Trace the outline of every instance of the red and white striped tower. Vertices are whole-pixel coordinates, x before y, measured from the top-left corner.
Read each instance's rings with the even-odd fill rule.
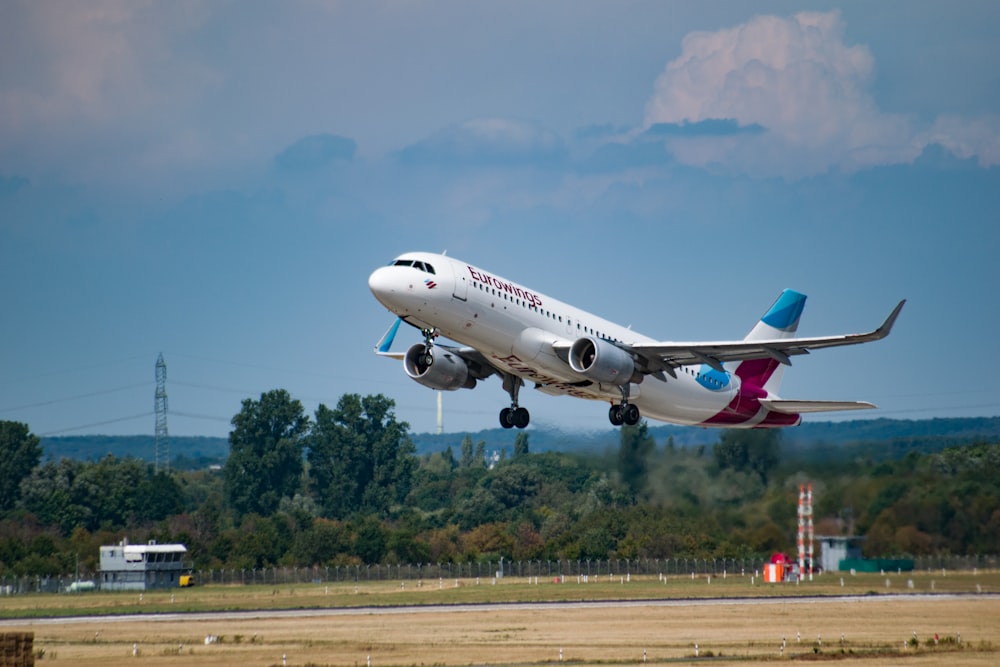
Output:
[[[814,538],[812,492],[812,485],[808,484],[806,491],[806,503],[805,507],[806,521],[806,526],[807,554],[809,563],[808,570],[810,582],[813,578],[814,548]]]
[[[797,514],[797,555],[799,567],[799,577],[801,578],[805,570],[805,547],[804,543],[805,537],[805,486],[800,484]]]

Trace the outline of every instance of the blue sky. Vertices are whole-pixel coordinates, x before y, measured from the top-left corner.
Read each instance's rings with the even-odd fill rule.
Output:
[[[420,433],[436,427],[436,396],[370,350],[393,319],[367,292],[367,274],[405,250],[443,251],[663,340],[741,338],[785,286],[809,294],[800,335],[847,333],[874,328],[901,297],[909,300],[891,338],[880,343],[797,358],[781,389],[788,398],[871,400],[883,409],[850,417],[925,418],[1000,414],[1000,366],[992,352],[1000,320],[997,268],[1000,232],[1000,6],[993,2],[503,2],[70,2],[10,0],[0,6],[0,417],[26,422],[36,434],[152,433],[155,359],[162,351],[167,364],[171,434],[225,436],[242,399],[284,387],[311,412],[349,392],[386,394],[397,401],[397,415]],[[493,427],[507,397],[495,381],[445,396],[445,430],[461,432]],[[530,392],[521,397],[536,424],[585,429],[608,428],[604,407]]]

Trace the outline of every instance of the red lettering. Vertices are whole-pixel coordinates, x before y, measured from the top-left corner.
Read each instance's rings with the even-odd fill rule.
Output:
[[[523,362],[516,355],[512,355],[505,357],[499,357],[493,354],[493,358],[505,365],[513,371],[522,375],[525,377],[541,384],[548,385],[555,387],[567,394],[581,398],[593,398],[591,395],[570,384],[540,373]]]
[[[495,288],[523,299],[531,305],[536,308],[541,306],[543,302],[536,294],[515,285],[502,280],[482,271],[475,269],[471,266],[467,265],[470,276],[473,280]]]

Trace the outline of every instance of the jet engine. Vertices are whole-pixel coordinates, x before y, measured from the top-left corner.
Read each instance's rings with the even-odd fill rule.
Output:
[[[593,337],[584,337],[576,340],[571,347],[568,359],[570,367],[576,372],[599,382],[622,386],[631,381],[635,372],[634,360],[628,353],[605,340]]]
[[[447,350],[439,347],[429,353],[425,345],[421,343],[417,343],[409,348],[404,358],[404,368],[407,375],[414,380],[422,385],[435,390],[456,390],[462,388],[474,388],[476,384],[476,378],[470,376],[468,365],[462,358]],[[429,356],[431,363],[427,364]]]

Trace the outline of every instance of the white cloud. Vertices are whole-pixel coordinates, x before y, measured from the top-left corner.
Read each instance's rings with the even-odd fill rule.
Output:
[[[1000,115],[989,115],[972,118],[965,118],[954,115],[943,115],[937,119],[933,126],[926,132],[921,134],[921,141],[924,145],[939,144],[957,156],[964,159],[976,157],[981,166],[986,167],[1000,164]]]
[[[207,19],[204,7],[196,1],[161,4],[128,0],[95,0],[80,2],[54,0],[45,2],[14,2],[7,6],[6,21],[0,21],[0,39],[4,64],[0,68],[0,152],[6,158],[0,167],[30,173],[55,168],[62,170],[75,169],[77,176],[92,177],[97,163],[105,168],[125,154],[142,162],[144,153],[162,151],[172,138],[170,120],[207,86],[218,80],[218,74],[189,57],[177,42]]]
[[[913,161],[927,142],[907,117],[880,111],[871,92],[875,62],[867,46],[844,44],[844,22],[838,12],[824,13],[801,13],[791,17],[759,16],[739,26],[714,32],[695,32],[683,38],[681,55],[669,63],[656,81],[653,97],[647,105],[644,122],[646,128],[658,123],[690,123],[713,119],[733,119],[743,126],[757,124],[767,129],[765,133],[747,136],[672,138],[666,142],[679,161],[694,165],[722,164],[741,171],[792,177],[822,172],[832,168],[848,171],[878,165]],[[996,163],[998,122],[991,120],[967,126],[962,121],[942,120],[935,125],[937,142],[978,156],[984,164]]]

